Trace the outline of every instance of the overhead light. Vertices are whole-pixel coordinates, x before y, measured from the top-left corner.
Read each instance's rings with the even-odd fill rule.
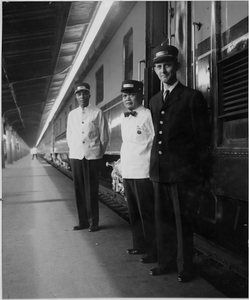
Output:
[[[81,65],[93,42],[93,41],[97,34],[107,15],[114,1],[104,0],[100,2],[99,7],[91,24],[85,39],[81,46],[76,59],[74,62],[72,67],[63,85],[57,98],[56,99],[48,117],[39,137],[37,141],[36,146],[38,146],[49,124],[57,110],[70,86]]]

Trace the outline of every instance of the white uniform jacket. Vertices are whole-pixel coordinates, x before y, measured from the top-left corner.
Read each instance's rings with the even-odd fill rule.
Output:
[[[150,157],[151,151],[154,135],[154,129],[150,110],[141,105],[141,106],[134,110],[137,112],[136,117],[132,116],[126,117],[123,116],[121,123],[122,145],[121,148],[121,160],[122,174],[123,178],[138,179],[142,179],[149,178]]]
[[[82,110],[81,106],[71,111],[68,116],[67,129],[66,137],[69,148],[69,158],[74,159],[81,159],[85,158],[88,160],[101,159],[103,156],[107,147],[108,142],[110,133],[107,121],[101,109],[100,109],[89,104],[89,105]]]

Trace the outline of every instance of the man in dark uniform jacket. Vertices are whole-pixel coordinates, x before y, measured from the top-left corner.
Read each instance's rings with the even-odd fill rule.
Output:
[[[152,148],[150,168],[150,179],[154,182],[155,198],[155,211],[158,254],[158,267],[151,270],[150,274],[154,276],[166,274],[178,269],[178,282],[185,282],[195,277],[192,259],[193,255],[193,228],[198,200],[197,191],[205,164],[205,158],[207,153],[209,136],[209,121],[207,104],[201,92],[185,86],[178,81],[176,74],[180,66],[178,59],[178,50],[175,46],[166,45],[155,47],[153,54],[154,69],[162,84],[164,89],[151,98],[149,105],[151,110],[155,132],[155,136]]]

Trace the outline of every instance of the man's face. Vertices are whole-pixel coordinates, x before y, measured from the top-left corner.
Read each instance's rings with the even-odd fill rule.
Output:
[[[141,93],[129,93],[123,92],[122,95],[122,99],[125,107],[129,110],[133,110],[139,107],[142,103],[143,97]]]
[[[174,84],[177,79],[176,77],[176,73],[179,67],[178,62],[163,62],[161,63],[156,63],[154,66],[154,70],[161,82],[166,84],[170,85]]]
[[[88,106],[89,104],[90,97],[90,93],[91,92],[82,90],[76,93],[76,98],[79,104],[79,106],[83,108]]]

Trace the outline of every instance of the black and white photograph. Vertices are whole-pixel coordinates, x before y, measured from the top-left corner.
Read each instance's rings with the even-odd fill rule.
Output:
[[[248,299],[248,38],[248,1],[108,1],[7,1],[1,0],[1,55],[2,61],[1,92],[1,151],[2,159],[0,195],[1,234],[0,259],[0,299],[16,299],[173,298],[225,298]]]

